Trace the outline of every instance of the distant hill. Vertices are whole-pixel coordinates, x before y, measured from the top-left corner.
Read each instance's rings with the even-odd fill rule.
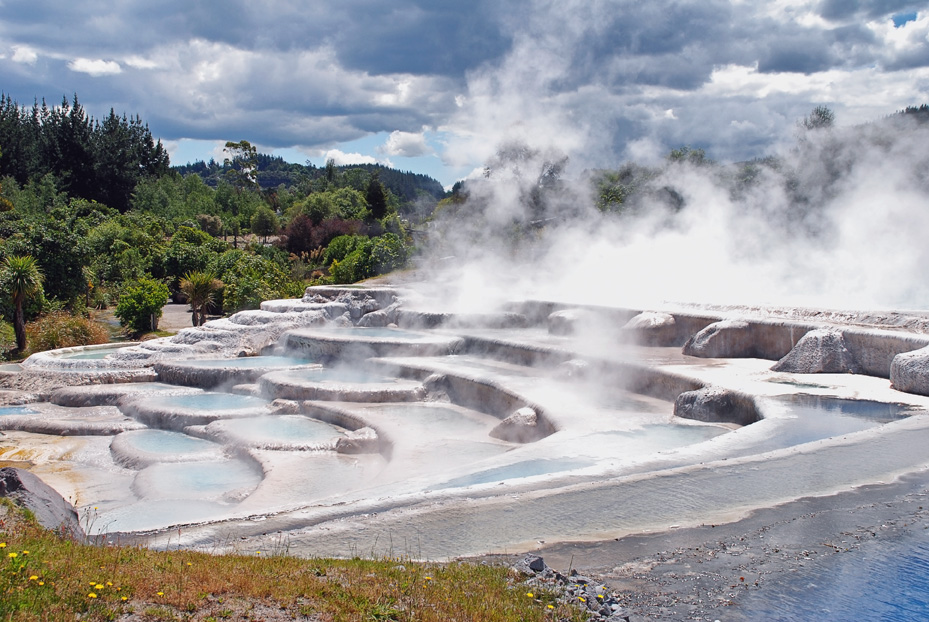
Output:
[[[354,186],[366,181],[372,172],[377,171],[381,183],[405,204],[414,203],[423,195],[433,201],[441,200],[447,194],[440,182],[427,175],[401,171],[376,164],[354,164],[334,167],[333,173],[345,180],[344,185]],[[310,164],[304,165],[286,162],[283,158],[258,153],[258,183],[264,189],[275,188],[281,185],[288,187],[307,185],[326,176],[328,170]],[[212,159],[208,162],[198,161],[193,163],[171,167],[181,175],[198,174],[206,184],[215,187],[226,174],[227,168]],[[363,175],[352,173],[364,171]],[[363,185],[355,189],[363,190]],[[358,183],[352,183],[357,179]]]

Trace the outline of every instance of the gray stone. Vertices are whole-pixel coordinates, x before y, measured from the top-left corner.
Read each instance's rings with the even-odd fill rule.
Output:
[[[700,389],[681,393],[675,401],[674,410],[674,416],[705,422],[717,422],[734,423],[740,425],[747,425],[761,419],[754,401],[751,397],[726,389],[711,386]]]
[[[75,508],[57,492],[32,473],[13,467],[2,467],[0,471],[0,497],[8,497],[18,505],[31,511],[42,526],[51,529],[60,530],[77,538],[84,539],[84,533]]]
[[[548,316],[547,321],[548,333],[555,335],[570,335],[575,333],[580,325],[584,323],[588,323],[591,317],[590,312],[580,309],[563,309],[552,313]]]
[[[929,396],[929,346],[920,349],[898,354],[892,360],[890,371],[890,379],[893,388],[900,391],[922,395]]]
[[[376,433],[372,428],[364,427],[349,433],[345,436],[338,439],[336,443],[335,449],[337,453],[344,454],[378,453],[379,449],[379,441]]]
[[[535,410],[529,407],[522,407],[499,423],[490,433],[491,437],[515,443],[524,443],[536,441],[546,435],[540,430],[538,415]]]
[[[711,324],[690,338],[682,348],[685,355],[707,358],[746,357],[755,356],[756,348],[751,328],[748,322],[740,320],[724,320]]]
[[[773,371],[795,373],[859,373],[859,365],[845,344],[843,333],[839,330],[823,328],[809,331],[800,339],[791,351],[771,368]]]
[[[523,574],[530,575],[544,572],[548,567],[542,557],[532,554],[526,554],[523,558],[516,562],[514,566],[515,569]]]
[[[668,313],[652,312],[642,312],[629,320],[622,328],[623,332],[627,333],[633,341],[647,345],[670,345],[674,343],[678,330],[674,316]]]

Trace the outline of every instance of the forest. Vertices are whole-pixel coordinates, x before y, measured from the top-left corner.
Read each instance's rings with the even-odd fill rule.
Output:
[[[0,353],[15,358],[34,351],[108,339],[88,320],[92,309],[114,308],[127,334],[137,336],[155,330],[160,310],[167,300],[190,302],[194,326],[208,314],[226,314],[257,307],[262,300],[301,296],[307,284],[349,283],[403,267],[414,250],[412,231],[446,194],[439,183],[429,177],[378,166],[298,165],[259,153],[247,140],[227,142],[224,161],[171,167],[167,152],[140,118],[111,113],[100,122],[86,113],[76,95],[54,107],[40,101],[27,108],[0,94],[0,334]]]

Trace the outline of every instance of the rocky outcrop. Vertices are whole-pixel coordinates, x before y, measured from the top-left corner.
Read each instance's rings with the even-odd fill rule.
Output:
[[[810,331],[803,336],[789,353],[772,367],[773,371],[805,374],[814,373],[860,373],[859,366],[855,358],[846,346],[842,331],[824,328]]]
[[[900,391],[922,395],[929,396],[929,346],[923,348],[899,354],[893,358],[890,371],[890,378],[893,388]]]
[[[750,324],[742,320],[724,320],[711,324],[690,338],[683,347],[683,354],[704,358],[753,357],[756,353],[756,347]]]
[[[375,430],[369,427],[364,427],[349,433],[345,436],[338,438],[335,445],[336,453],[345,454],[378,453],[380,449],[378,436]]]
[[[76,538],[83,539],[84,535],[77,512],[74,507],[57,492],[32,473],[18,468],[6,467],[0,469],[0,497],[8,497],[16,504],[31,511],[41,525],[49,529],[59,530]]]
[[[622,328],[628,340],[644,345],[662,346],[667,345],[673,345],[676,339],[678,330],[674,316],[668,313],[650,312],[642,312],[629,320]]]
[[[749,396],[723,388],[709,386],[697,390],[682,392],[675,401],[674,410],[674,416],[705,422],[733,423],[740,425],[746,425],[756,422],[762,418],[753,399]]]
[[[574,309],[564,309],[551,313],[547,319],[547,324],[548,332],[553,335],[570,335],[575,334],[581,325],[589,323],[592,318],[592,313],[584,309],[572,308]]]
[[[510,442],[519,443],[534,442],[550,434],[535,409],[528,407],[523,407],[501,421],[490,433],[491,437]]]

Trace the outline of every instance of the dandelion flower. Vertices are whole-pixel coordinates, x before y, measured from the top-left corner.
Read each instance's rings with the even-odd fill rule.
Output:
[[[7,546],[6,542],[0,542],[0,548],[5,548]]]
[[[586,599],[582,597],[578,597],[578,599],[582,602],[586,602]]]
[[[548,605],[548,609],[554,609],[554,606],[550,604]]]
[[[527,597],[532,598],[534,597],[534,594],[531,592],[526,593],[526,595]]]
[[[105,584],[108,586],[113,586],[113,583],[109,581]]]
[[[424,580],[429,581],[433,580],[432,579],[432,577],[428,576],[424,577]]]
[[[97,598],[97,594],[93,592],[89,592],[87,596],[88,598],[95,599]]]
[[[44,581],[39,581],[38,584],[40,586],[44,586]]]
[[[192,566],[192,563],[191,562],[187,562],[187,566]]]
[[[597,598],[602,599],[605,597],[601,594],[597,594]]]
[[[121,599],[122,601],[126,601],[128,600],[126,596],[122,596]]]
[[[100,590],[104,589],[104,585],[97,583],[99,584],[94,585],[94,589],[99,590]]]
[[[161,591],[160,591],[158,592],[157,593],[158,596],[162,596],[165,594]]]
[[[35,581],[38,580],[38,576],[37,575],[33,575],[29,577],[30,582],[31,581]]]
[[[19,556],[18,555],[16,552],[12,552],[8,554],[8,557],[12,559],[14,559]]]
[[[23,551],[22,552],[23,555],[28,555],[29,553],[29,551],[27,550],[25,550]]]

